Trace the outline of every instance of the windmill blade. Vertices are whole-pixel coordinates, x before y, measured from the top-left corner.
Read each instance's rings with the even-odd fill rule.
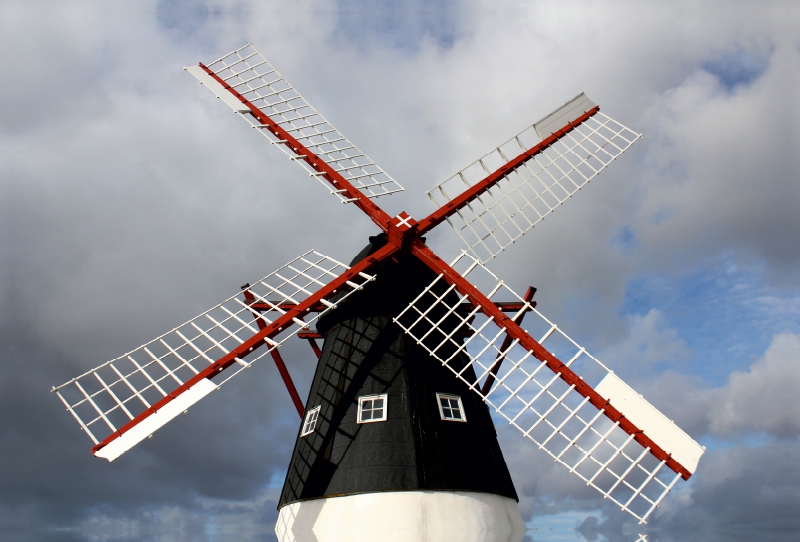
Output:
[[[495,256],[533,227],[584,186],[636,141],[640,135],[600,112],[598,107],[582,93],[540,121],[535,123],[426,193],[439,210],[420,223],[420,231],[424,233],[446,219],[475,257],[484,263]]]
[[[200,315],[132,351],[105,363],[53,389],[95,445],[92,451],[95,455],[113,461],[201,399],[278,347],[290,337],[311,324],[374,277],[364,272],[370,262],[360,263],[352,268],[312,250],[298,257],[276,271]],[[303,322],[303,317],[313,310],[322,311]]]
[[[291,159],[299,161],[310,174],[318,179],[344,203],[352,202],[355,198],[331,179],[327,172],[317,166],[321,161],[368,198],[375,198],[404,190],[402,186],[379,167],[367,156],[348,140],[304,99],[250,43],[208,64],[184,68],[257,129],[273,143],[278,145]],[[260,113],[272,122],[264,122],[256,117]],[[308,150],[316,159],[306,160]]]
[[[412,337],[463,381],[502,417],[553,458],[643,523],[680,478],[688,479],[696,468],[704,449],[606,367],[496,277],[477,260],[465,252],[448,267],[423,245],[416,245],[413,252],[441,274],[394,320]],[[524,303],[517,316],[528,310],[526,332],[496,308],[491,298],[510,298]],[[495,373],[493,386],[483,395],[480,382]],[[512,338],[510,346],[503,345],[506,334]]]

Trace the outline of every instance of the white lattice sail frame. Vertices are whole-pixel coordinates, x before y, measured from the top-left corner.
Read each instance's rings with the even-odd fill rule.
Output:
[[[509,171],[500,181],[447,219],[451,226],[475,257],[484,263],[498,254],[551,213],[584,186],[642,136],[598,111],[519,166]],[[568,125],[596,107],[583,93],[540,121],[530,126],[426,193],[438,209],[515,158],[529,151],[556,131]]]
[[[198,316],[126,354],[105,363],[53,389],[84,431],[96,445],[137,419],[135,425],[94,454],[113,461],[191,406],[266,355],[330,310],[375,277],[364,273],[359,274],[360,282],[348,281],[345,287],[337,293],[336,303],[322,299],[324,310],[304,320],[296,319],[274,339],[264,338],[265,345],[248,355],[237,357],[230,367],[199,381],[173,398],[157,411],[140,420],[140,416],[203,371],[211,364],[230,353],[258,332],[260,327],[268,325],[348,269],[345,264],[312,250],[296,258],[281,268],[246,288],[256,301],[248,301],[241,291]]]
[[[289,133],[299,142],[324,161],[369,198],[375,198],[405,190],[402,186],[348,140],[298,93],[250,43],[206,65],[210,70]],[[253,117],[249,108],[198,65],[184,68],[257,129],[272,143],[277,145],[292,159],[296,160],[298,156]],[[298,160],[312,177],[318,178],[329,191],[345,203],[350,201],[320,178],[320,174],[302,160]]]
[[[607,417],[579,393],[515,340],[501,352],[506,331],[474,306],[440,275],[395,320],[405,331],[464,382],[504,419],[570,471],[643,523],[682,476],[665,467],[666,460],[659,460]],[[529,312],[524,322],[526,331],[588,384],[691,473],[705,450],[606,367],[502,282],[476,259],[464,252],[450,265],[492,299],[520,301],[524,306],[516,316]],[[481,394],[481,383],[491,372],[496,371],[496,381],[486,395]]]

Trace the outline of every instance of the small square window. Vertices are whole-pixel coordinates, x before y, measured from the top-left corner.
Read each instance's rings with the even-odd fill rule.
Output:
[[[314,432],[317,420],[320,412],[321,406],[318,406],[307,412],[306,416],[300,436],[303,437],[308,435]]]
[[[437,393],[437,402],[439,409],[441,419],[446,421],[467,422],[462,402],[460,396],[447,394]]]
[[[358,416],[357,420],[359,424],[386,421],[388,408],[388,397],[386,393],[381,395],[364,396],[359,397]]]

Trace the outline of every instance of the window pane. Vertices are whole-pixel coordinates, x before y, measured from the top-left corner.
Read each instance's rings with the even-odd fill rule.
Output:
[[[436,394],[442,421],[455,421],[466,422],[466,418],[464,414],[463,407],[460,397],[441,394],[440,392]]]
[[[385,421],[387,418],[387,398],[385,394],[374,396],[365,396],[359,397],[359,406],[357,419],[358,423],[376,422]]]
[[[316,407],[307,413],[306,417],[302,426],[301,437],[306,436],[310,434],[315,430],[316,422],[319,416],[320,407]]]

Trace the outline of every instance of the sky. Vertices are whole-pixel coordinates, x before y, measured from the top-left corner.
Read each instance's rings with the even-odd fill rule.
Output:
[[[377,0],[54,2],[0,0],[0,302],[0,406],[0,534],[11,541],[273,541],[276,504],[299,419],[273,365],[264,362],[112,464],[91,456],[91,444],[49,389],[189,319],[311,248],[348,262],[376,231],[366,217],[336,200],[201,87],[181,67],[211,61],[250,40],[328,120],[407,189],[379,202],[392,215],[404,210],[421,219],[434,209],[423,193],[583,90],[607,114],[645,136],[568,203],[487,266],[520,293],[533,284],[540,309],[708,449],[692,479],[673,492],[642,528],[504,426],[497,430],[516,485],[529,540],[633,541],[643,531],[651,542],[800,539],[800,212],[800,91],[800,7],[791,2],[745,1],[381,1]],[[284,356],[303,396],[314,372],[313,352],[300,342],[285,345]],[[450,258],[462,248],[444,225],[428,235],[431,248]]]

